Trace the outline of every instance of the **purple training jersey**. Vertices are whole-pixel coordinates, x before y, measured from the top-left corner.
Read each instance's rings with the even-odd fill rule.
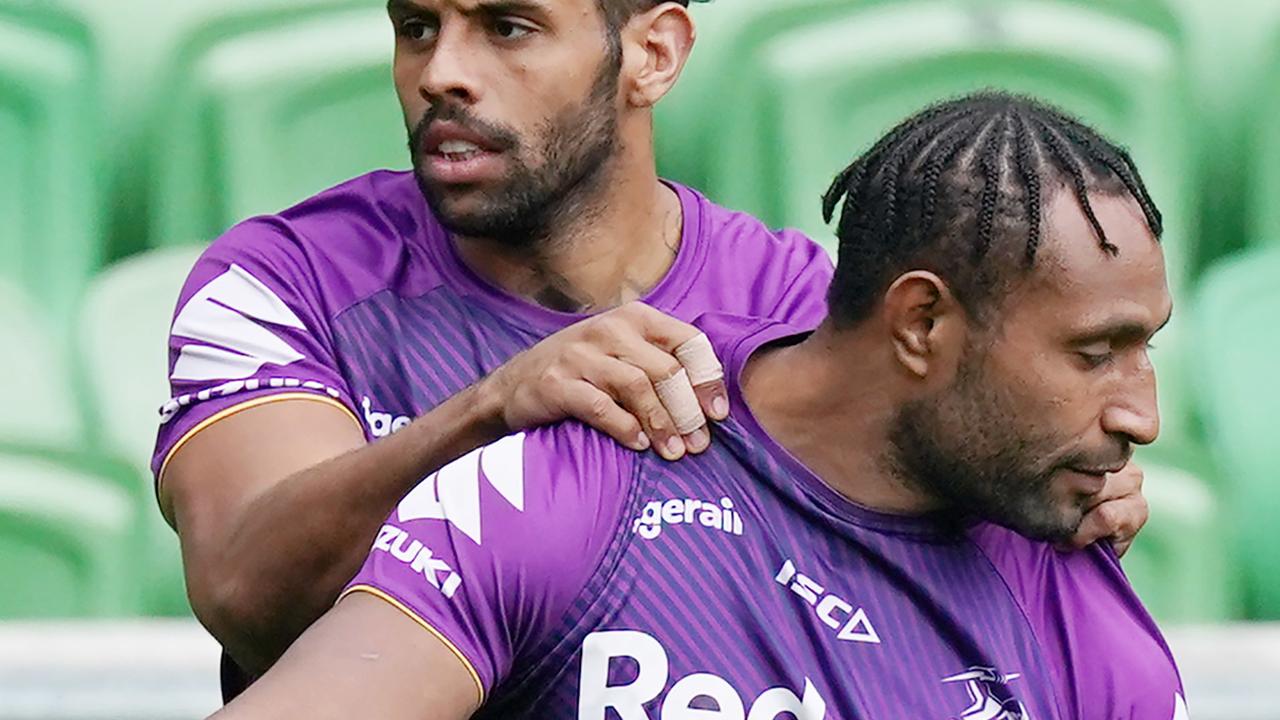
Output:
[[[506,294],[478,277],[461,261],[450,238],[430,212],[411,173],[375,172],[326,191],[279,215],[248,220],[214,242],[196,263],[180,295],[169,343],[172,398],[164,405],[152,467],[160,484],[168,458],[192,436],[222,418],[264,403],[297,398],[330,403],[348,412],[370,441],[391,434],[501,365],[513,355],[583,316],[551,311]],[[711,310],[772,318],[812,328],[823,318],[832,265],[822,248],[793,231],[772,232],[754,218],[716,206],[692,190],[672,184],[682,207],[682,242],[671,269],[643,301],[684,321]],[[248,679],[224,658],[224,698],[235,697]]]
[[[165,405],[152,467],[161,482],[167,458],[191,436],[219,419],[257,404],[295,397],[332,403],[348,411],[370,440],[388,435],[495,369],[514,354],[584,317],[552,311],[509,295],[481,279],[461,261],[451,240],[427,207],[411,173],[382,171],[363,176],[323,193],[279,215],[248,220],[214,242],[196,263],[180,295],[169,345],[172,398]],[[833,270],[829,259],[819,245],[793,231],[772,232],[751,216],[719,208],[691,189],[672,184],[682,203],[682,243],[669,273],[642,300],[686,322],[709,310],[775,319],[813,328],[825,315],[825,293]]]
[[[1173,720],[1187,717],[1179,677],[1166,643],[1128,584],[1108,545],[1065,554],[999,527],[965,524],[940,516],[909,517],[881,514],[851,503],[820,480],[767,436],[745,405],[737,382],[746,358],[760,346],[798,332],[778,323],[707,317],[704,329],[721,343],[734,409],[707,453],[674,463],[624,449],[581,424],[567,423],[506,438],[448,465],[408,494],[381,530],[366,564],[347,592],[368,592],[390,602],[448,645],[470,671],[483,703],[477,717],[597,720],[803,720],[872,718],[878,720]]]

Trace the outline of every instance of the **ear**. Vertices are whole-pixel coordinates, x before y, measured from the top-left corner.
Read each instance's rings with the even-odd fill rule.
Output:
[[[639,108],[650,108],[670,91],[682,71],[696,39],[695,25],[686,8],[676,3],[666,2],[632,18],[623,29],[621,34],[623,53],[621,81],[625,99],[629,105]]]
[[[967,316],[946,284],[934,273],[926,271],[911,271],[897,278],[885,294],[882,309],[883,319],[892,336],[894,357],[905,370],[923,380],[948,374],[958,365],[968,329]]]

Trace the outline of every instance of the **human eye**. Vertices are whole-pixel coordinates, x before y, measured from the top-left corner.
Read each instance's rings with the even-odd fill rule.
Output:
[[[1110,343],[1096,343],[1077,348],[1075,352],[1087,369],[1092,370],[1101,368],[1109,364],[1114,358],[1114,353]]]
[[[500,17],[493,20],[491,30],[495,35],[504,40],[520,40],[532,34],[536,29],[525,22],[509,17]]]
[[[434,37],[438,29],[438,22],[432,18],[414,17],[407,17],[397,22],[396,26],[398,35],[403,38],[415,42],[424,42]]]
[[[1088,369],[1097,369],[1107,365],[1112,361],[1113,357],[1112,353],[1094,353],[1080,352],[1079,354],[1085,365]]]

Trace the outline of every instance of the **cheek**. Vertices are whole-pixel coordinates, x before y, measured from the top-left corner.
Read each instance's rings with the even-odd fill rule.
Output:
[[[1019,432],[1030,438],[1037,438],[1035,445],[1042,450],[1074,444],[1073,439],[1088,432],[1088,428],[1096,424],[1097,414],[1090,401],[1096,393],[1088,375],[1070,366],[1071,360],[1064,353],[1020,353],[1017,358],[1000,364],[997,375],[990,378],[998,386],[991,389],[1002,397],[1000,404],[1011,422],[1019,426]]]
[[[418,79],[421,74],[420,64],[404,61],[397,59],[393,68],[393,80],[405,120],[406,126],[410,129],[414,128],[422,118],[426,111],[428,103],[419,91]]]

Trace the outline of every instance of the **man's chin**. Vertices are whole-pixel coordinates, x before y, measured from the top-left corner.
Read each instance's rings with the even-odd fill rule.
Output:
[[[450,232],[457,235],[476,237],[483,237],[489,234],[489,230],[499,223],[499,219],[482,189],[470,186],[441,187],[425,182],[419,176],[419,184],[428,206],[438,221]]]
[[[1013,517],[999,518],[991,518],[990,521],[1007,528],[1029,539],[1057,544],[1067,543],[1075,537],[1083,519],[1083,514],[1075,509],[1052,512],[1023,513]]]

